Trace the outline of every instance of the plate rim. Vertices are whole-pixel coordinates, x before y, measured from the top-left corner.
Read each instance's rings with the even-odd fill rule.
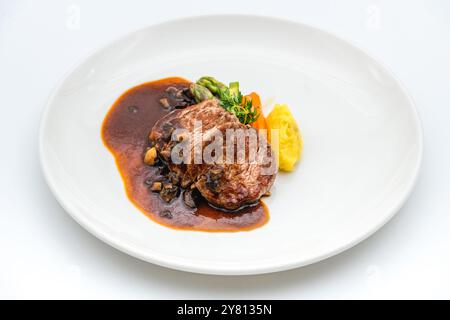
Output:
[[[371,236],[392,219],[408,200],[417,182],[423,159],[424,137],[422,122],[414,100],[404,85],[390,69],[376,57],[346,38],[322,28],[311,24],[278,17],[255,14],[202,14],[182,17],[148,25],[128,32],[95,48],[76,61],[65,73],[56,84],[47,98],[41,116],[38,136],[39,162],[45,180],[50,190],[59,204],[72,218],[92,235],[116,249],[138,259],[160,266],[182,271],[202,274],[221,275],[247,275],[264,274],[283,271],[301,267],[315,263],[336,255],[355,246]],[[88,59],[95,54],[120,41],[136,33],[142,32],[146,29],[205,18],[227,18],[256,19],[276,22],[309,29],[336,39],[351,47],[370,59],[383,69],[396,83],[399,89],[408,102],[408,106],[412,113],[418,136],[418,160],[414,169],[412,178],[402,195],[386,213],[384,219],[370,230],[359,235],[352,240],[329,252],[323,253],[313,258],[307,259],[300,259],[287,263],[270,263],[259,266],[233,268],[225,267],[204,267],[199,263],[182,261],[173,256],[162,255],[155,252],[151,254],[142,252],[124,243],[120,239],[108,235],[100,229],[81,218],[77,211],[58,189],[53,178],[44,153],[44,133],[49,113],[55,97],[63,83]]]

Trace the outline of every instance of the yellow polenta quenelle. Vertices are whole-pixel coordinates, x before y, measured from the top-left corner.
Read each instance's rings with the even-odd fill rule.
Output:
[[[292,171],[294,168],[296,163],[300,160],[303,142],[298,126],[294,118],[286,104],[276,104],[274,108],[267,117],[267,122],[270,133],[270,139],[278,157],[278,165],[280,170],[285,171]]]

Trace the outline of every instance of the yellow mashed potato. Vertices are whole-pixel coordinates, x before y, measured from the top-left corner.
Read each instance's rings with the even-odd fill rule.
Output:
[[[287,105],[285,104],[276,104],[274,108],[267,117],[267,123],[270,130],[270,138],[273,147],[277,155],[279,169],[283,171],[292,171],[294,168],[296,163],[300,160],[303,142],[298,126]]]

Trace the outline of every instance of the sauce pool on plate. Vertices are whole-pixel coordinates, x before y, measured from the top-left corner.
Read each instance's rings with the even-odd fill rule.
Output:
[[[227,212],[211,207],[204,199],[199,200],[196,208],[188,207],[183,200],[181,194],[169,203],[162,200],[158,194],[150,190],[151,185],[162,178],[161,167],[146,165],[143,160],[143,156],[149,144],[148,136],[154,124],[162,117],[168,114],[171,110],[162,106],[160,100],[169,98],[165,89],[172,86],[182,90],[189,86],[190,82],[181,78],[167,78],[161,80],[145,83],[130,89],[120,96],[110,109],[104,120],[101,133],[104,144],[114,156],[119,171],[122,177],[128,198],[136,207],[154,221],[162,225],[176,229],[219,232],[230,232],[252,230],[265,224],[270,217],[266,206],[262,201],[234,212]]]

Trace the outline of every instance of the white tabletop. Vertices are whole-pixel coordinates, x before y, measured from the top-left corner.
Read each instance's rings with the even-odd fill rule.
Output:
[[[174,1],[120,1],[0,0],[0,94],[2,150],[0,160],[0,298],[52,298],[241,299],[393,298],[450,298],[450,91],[449,87],[450,63],[450,2],[445,0],[427,1],[332,0],[314,1]],[[424,160],[418,183],[410,198],[394,219],[369,239],[340,255],[304,268],[268,275],[237,277],[204,276],[170,270],[143,262],[122,253],[96,239],[70,218],[58,204],[47,187],[40,170],[37,149],[39,121],[47,96],[56,83],[70,67],[96,48],[119,36],[144,26],[179,17],[213,13],[243,13],[275,16],[311,24],[339,35],[363,48],[391,68],[411,92],[423,122],[425,137]]]

